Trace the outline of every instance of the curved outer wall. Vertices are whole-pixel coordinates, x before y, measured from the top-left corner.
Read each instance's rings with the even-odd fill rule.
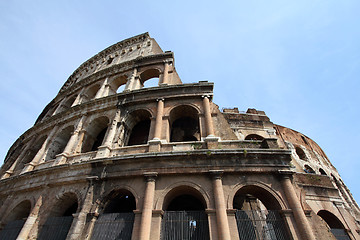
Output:
[[[181,218],[179,210],[195,210],[200,218],[183,220],[188,234],[214,239],[240,239],[256,231],[259,237],[267,229],[268,233],[262,237],[275,236],[280,239],[333,239],[342,234],[348,239],[359,239],[359,208],[336,170],[320,147],[312,140],[300,133],[288,128],[273,124],[263,111],[252,109],[240,113],[237,108],[219,110],[218,106],[212,102],[213,84],[205,81],[183,85],[176,71],[172,52],[163,52],[154,39],[146,33],[122,41],[102,51],[81,65],[69,78],[54,99],[46,106],[33,127],[24,133],[10,148],[0,172],[0,238],[4,234],[11,239],[46,239],[61,228],[65,229],[59,239],[114,239],[106,229],[122,229],[117,234],[128,234],[122,239],[164,239],[180,233],[170,227],[169,215]],[[263,227],[245,231],[242,224],[250,219],[241,219],[241,214],[256,213]],[[120,224],[115,218],[105,224],[103,220],[115,215],[129,224]],[[269,226],[270,212],[278,214],[273,224]],[[147,87],[147,80],[157,81],[156,87]],[[44,230],[52,222],[53,231]]]

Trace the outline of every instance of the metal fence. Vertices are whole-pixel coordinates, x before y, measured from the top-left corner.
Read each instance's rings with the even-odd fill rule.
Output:
[[[55,240],[62,240],[66,239],[69,230],[71,226],[73,220],[73,216],[66,216],[62,217],[49,217],[46,221],[44,225],[42,226],[38,239],[41,240],[50,240],[48,239]]]
[[[25,220],[14,220],[16,221],[12,221],[6,224],[4,228],[0,232],[0,240],[15,240],[20,232],[25,222]]]
[[[286,240],[290,239],[283,220],[278,211],[256,210],[242,211],[244,210],[237,210],[235,215],[237,223],[240,240]]]
[[[348,235],[345,230],[346,229],[337,229],[334,228],[330,229],[330,230],[337,240],[350,240],[349,236]]]
[[[162,222],[161,240],[209,240],[209,229],[207,215],[204,211],[165,211]]]
[[[132,233],[134,220],[134,213],[111,213],[107,214],[101,214],[95,223],[93,233],[91,239],[94,240],[131,240]]]

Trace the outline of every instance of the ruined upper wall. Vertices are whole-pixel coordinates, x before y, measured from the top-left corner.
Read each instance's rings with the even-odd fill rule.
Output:
[[[63,92],[68,88],[74,84],[79,82],[83,79],[89,76],[107,68],[129,61],[133,60],[140,57],[145,57],[151,55],[164,53],[160,47],[154,39],[150,37],[149,33],[144,33],[124,40],[117,43],[105,49],[94,56],[79,66],[68,79],[62,87],[59,92],[59,94]]]

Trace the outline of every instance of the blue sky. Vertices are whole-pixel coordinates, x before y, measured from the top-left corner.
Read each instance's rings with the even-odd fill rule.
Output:
[[[337,169],[356,199],[360,200],[359,174],[360,160],[357,152],[360,129],[359,91],[360,87],[360,2],[355,0],[333,1],[308,0],[296,1],[241,1],[173,1],[21,1],[0,1],[0,92],[0,125],[0,163],[2,163],[8,149],[17,138],[32,125],[42,110],[55,96],[70,74],[83,62],[105,48],[128,37],[147,32],[159,43],[163,50],[172,50],[175,54],[175,65],[183,82],[188,83],[207,80],[215,83],[214,100],[220,107],[237,107],[241,110],[252,108],[264,110],[273,122],[299,131],[316,141],[321,146]]]

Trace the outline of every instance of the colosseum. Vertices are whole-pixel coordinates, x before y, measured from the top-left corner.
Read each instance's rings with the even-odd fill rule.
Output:
[[[297,131],[272,123],[263,110],[249,109],[245,112],[234,108],[220,109],[212,100],[214,83],[203,81],[184,85],[175,69],[173,52],[167,51],[163,52],[154,39],[145,33],[117,43],[100,52],[82,64],[67,80],[57,95],[44,109],[33,126],[19,137],[9,150],[0,172],[0,239],[91,239],[110,240],[115,239],[150,240],[217,240],[278,240],[299,239],[303,240],[360,239],[360,209],[335,168],[320,147],[311,139]],[[157,81],[156,87],[145,87],[148,80]]]

